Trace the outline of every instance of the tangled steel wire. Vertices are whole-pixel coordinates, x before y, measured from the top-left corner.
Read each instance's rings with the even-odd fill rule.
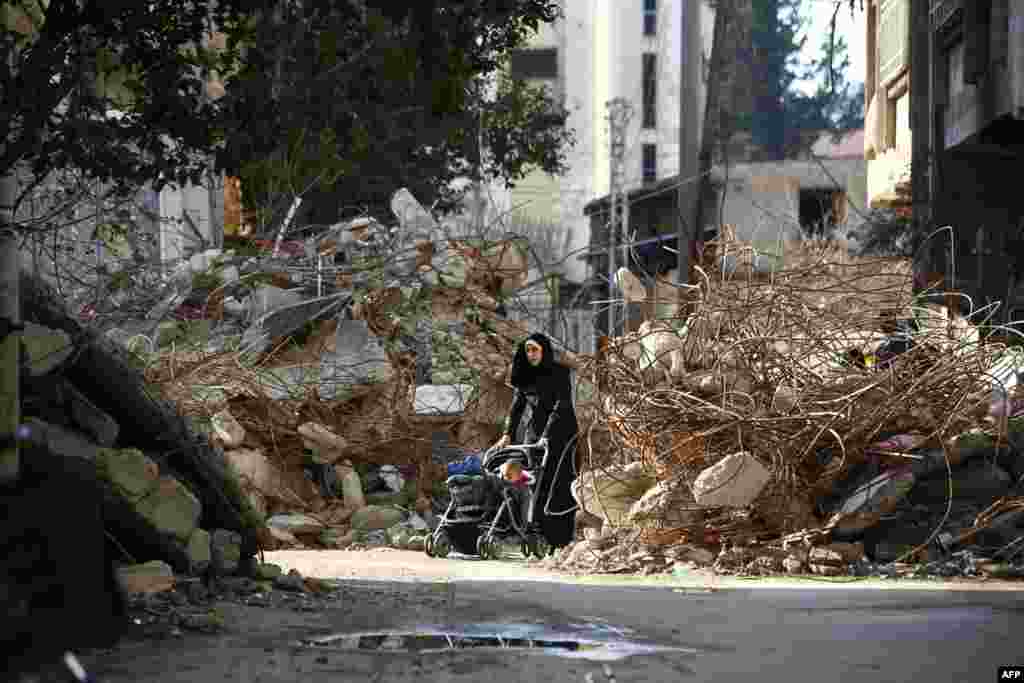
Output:
[[[771,480],[754,501],[748,522],[736,525],[731,510],[707,510],[709,522],[718,518],[722,535],[747,533],[754,527],[779,535],[822,524],[813,511],[816,499],[831,492],[837,481],[868,456],[868,446],[890,434],[920,434],[924,444],[940,448],[947,438],[978,424],[988,406],[990,383],[987,372],[1004,347],[980,341],[976,329],[937,306],[913,297],[910,263],[894,259],[855,259],[828,249],[797,246],[788,251],[786,268],[769,273],[756,273],[749,247],[732,241],[718,244],[716,265],[702,270],[698,295],[674,319],[645,321],[637,331],[611,341],[592,366],[600,392],[599,409],[616,442],[619,462],[648,461],[660,481],[675,477],[691,486],[701,471],[733,453],[748,451],[771,472]],[[910,348],[873,362],[876,348],[894,337],[896,321],[913,319]],[[893,463],[909,464],[908,454],[896,452],[876,456]]]

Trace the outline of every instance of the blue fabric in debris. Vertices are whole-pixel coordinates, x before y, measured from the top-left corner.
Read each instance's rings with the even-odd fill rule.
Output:
[[[467,456],[459,461],[452,462],[448,464],[448,476],[459,475],[477,475],[482,474],[482,465],[480,455],[474,453]]]

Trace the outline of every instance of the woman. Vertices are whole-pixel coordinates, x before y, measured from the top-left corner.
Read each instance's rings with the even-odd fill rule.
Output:
[[[561,547],[570,544],[574,538],[576,504],[569,488],[575,476],[575,458],[578,427],[573,405],[570,369],[556,363],[550,340],[543,334],[535,333],[518,346],[512,364],[511,381],[515,394],[510,414],[505,423],[504,434],[494,448],[502,448],[512,443],[528,401],[532,407],[532,416],[527,427],[526,442],[532,442],[539,438],[557,402],[559,403],[558,416],[553,423],[549,435],[549,456],[547,464],[540,476],[537,513],[540,530],[552,546]]]

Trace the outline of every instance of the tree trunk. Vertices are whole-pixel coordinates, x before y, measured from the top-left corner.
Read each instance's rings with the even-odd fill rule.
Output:
[[[20,321],[18,240],[13,224],[13,206],[17,190],[17,177],[13,172],[0,177],[0,336],[4,333],[4,322],[16,323]],[[0,437],[15,434],[20,421],[19,375],[20,337],[10,334],[0,339]],[[0,445],[0,487],[17,481],[20,468],[20,456],[17,442],[12,439],[9,444]]]
[[[752,105],[750,94],[750,67],[752,50],[751,37],[753,16],[751,0],[722,0],[717,3],[710,71],[699,161],[700,189],[696,203],[694,224],[697,240],[702,236],[705,224],[709,221],[708,208],[714,199],[711,173],[716,145],[728,143],[736,129],[738,113],[749,112]]]
[[[696,181],[698,173],[698,156],[699,148],[697,132],[699,124],[699,101],[697,95],[700,84],[702,66],[700,62],[701,51],[700,40],[700,0],[682,0],[681,24],[684,31],[681,42],[680,128],[679,137],[679,176],[677,228],[677,254],[678,280],[684,283],[689,282],[690,259],[690,242],[700,237],[693,222],[696,213],[695,200],[700,183]]]

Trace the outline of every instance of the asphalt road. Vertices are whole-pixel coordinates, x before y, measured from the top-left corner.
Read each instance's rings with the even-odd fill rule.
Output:
[[[225,635],[129,644],[89,662],[101,681],[305,681],[467,681],[495,683],[518,681],[602,682],[651,681],[900,681],[994,682],[998,666],[1024,664],[1024,601],[1014,585],[991,591],[982,586],[925,590],[904,583],[898,591],[868,584],[761,583],[721,582],[712,590],[706,582],[583,582],[515,562],[441,561],[393,551],[366,556],[356,553],[272,554],[271,560],[300,567],[317,561],[343,578],[343,594],[336,607],[312,615],[232,605],[224,608],[229,630]],[[398,580],[384,580],[389,566],[404,567]]]

